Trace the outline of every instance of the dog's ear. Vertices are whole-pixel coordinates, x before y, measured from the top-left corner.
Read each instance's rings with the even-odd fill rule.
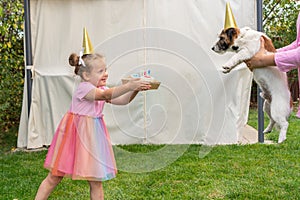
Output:
[[[221,36],[226,34],[224,30],[223,29],[219,35],[220,38]]]
[[[264,40],[264,45],[266,50],[270,52],[276,52],[276,50],[273,44],[271,39],[263,35],[262,36]]]
[[[233,37],[234,39],[237,35],[237,32],[235,28],[230,28],[225,31],[225,32],[228,37],[230,41],[233,41]]]

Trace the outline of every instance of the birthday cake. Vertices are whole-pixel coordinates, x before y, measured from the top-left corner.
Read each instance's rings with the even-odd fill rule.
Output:
[[[140,73],[131,74],[130,76],[122,79],[122,83],[124,84],[127,83],[130,79],[135,78],[139,78],[145,81],[146,81],[150,82],[151,86],[150,90],[151,89],[158,89],[158,88],[160,84],[161,83],[154,78],[155,77],[150,76],[150,70],[145,70],[147,71],[144,71]]]

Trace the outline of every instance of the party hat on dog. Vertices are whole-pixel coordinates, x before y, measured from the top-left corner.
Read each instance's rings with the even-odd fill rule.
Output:
[[[89,37],[87,31],[85,27],[84,26],[83,33],[83,55],[87,54],[91,54],[95,51],[94,50]]]
[[[230,6],[229,2],[227,2],[226,7],[225,22],[224,26],[224,30],[228,29],[229,28],[237,28],[236,22]]]

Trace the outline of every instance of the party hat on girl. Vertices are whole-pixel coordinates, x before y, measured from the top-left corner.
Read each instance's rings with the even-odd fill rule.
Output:
[[[88,33],[85,27],[84,26],[83,33],[83,55],[88,54],[92,54],[94,51],[93,47],[90,40]]]
[[[226,4],[226,10],[225,19],[224,30],[228,29],[229,28],[237,28],[236,22],[229,3],[228,1]]]

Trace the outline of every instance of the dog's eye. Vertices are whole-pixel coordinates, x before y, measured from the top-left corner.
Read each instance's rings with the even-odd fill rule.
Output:
[[[220,40],[224,40],[225,38],[222,36],[220,36]]]

